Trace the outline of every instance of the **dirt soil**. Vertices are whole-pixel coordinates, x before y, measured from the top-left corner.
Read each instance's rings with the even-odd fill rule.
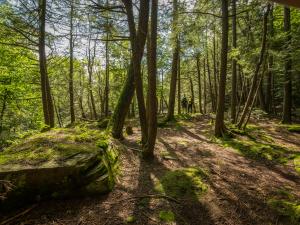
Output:
[[[114,190],[107,195],[65,200],[54,200],[39,203],[34,209],[17,219],[12,220],[11,224],[40,224],[91,225],[96,224],[107,225],[126,224],[126,219],[132,215],[136,220],[131,224],[167,224],[160,221],[158,212],[171,210],[176,214],[175,221],[168,224],[207,225],[211,224],[220,225],[263,225],[290,224],[268,207],[267,201],[279,188],[287,188],[300,200],[300,177],[295,171],[292,165],[268,164],[259,161],[248,159],[233,149],[220,146],[212,141],[212,128],[209,117],[202,116],[189,121],[185,121],[183,126],[159,129],[154,161],[150,163],[142,160],[139,156],[139,129],[134,127],[134,135],[126,137],[123,142],[126,147],[121,155],[121,174]],[[192,167],[194,166],[203,168],[209,171],[209,177],[206,181],[208,185],[208,192],[197,201],[191,201],[183,200],[178,203],[165,198],[154,198],[157,194],[154,189],[155,181],[163,176],[165,172],[184,167]],[[277,121],[268,120],[255,125],[261,126],[278,144],[300,150],[300,134],[289,133],[279,126]],[[147,201],[143,197],[154,194],[155,196]],[[2,218],[12,217],[14,215],[6,215]]]

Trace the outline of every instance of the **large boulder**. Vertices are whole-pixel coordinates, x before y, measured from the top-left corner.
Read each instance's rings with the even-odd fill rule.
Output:
[[[115,175],[117,168],[118,148],[116,144],[108,140],[106,136],[96,130],[80,129],[57,129],[44,133],[35,135],[19,142],[0,153],[0,179],[11,186],[7,191],[7,185],[0,185],[0,195],[5,192],[5,199],[0,202],[0,208],[11,208],[29,202],[51,197],[57,197],[95,193],[104,193],[110,191],[114,185]]]

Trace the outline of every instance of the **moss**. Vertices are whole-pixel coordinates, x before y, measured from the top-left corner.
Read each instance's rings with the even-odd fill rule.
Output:
[[[257,160],[265,160],[283,164],[287,163],[289,160],[297,156],[297,152],[274,144],[266,143],[262,141],[258,141],[255,137],[246,138],[248,139],[230,138],[225,138],[217,139],[216,141],[220,143],[222,145],[226,147],[231,147],[237,150],[241,153],[247,157]]]
[[[296,156],[294,159],[294,163],[295,169],[300,175],[300,155]]]
[[[155,190],[162,193],[175,198],[187,198],[197,200],[201,195],[207,191],[208,187],[203,181],[203,179],[208,177],[207,173],[203,170],[198,168],[184,168],[177,170],[166,172],[164,176],[157,182],[155,186]]]
[[[33,164],[37,164],[47,161],[60,159],[67,158],[80,152],[95,152],[96,148],[97,148],[95,144],[96,140],[100,140],[98,142],[107,143],[108,136],[97,130],[91,130],[84,127],[76,127],[72,129],[53,129],[49,132],[41,133],[33,135],[28,138],[20,140],[9,147],[0,153],[0,165],[19,162],[24,164],[28,163]]]
[[[125,220],[126,223],[134,223],[136,220],[137,219],[133,216],[128,216]]]
[[[290,220],[291,223],[295,224],[299,224],[300,220],[300,203],[295,201],[291,201],[282,199],[278,199],[274,198],[276,199],[269,199],[267,203],[273,209],[280,215],[286,217]]]
[[[166,222],[174,222],[175,220],[175,214],[171,211],[160,211],[159,213],[159,217],[161,221]]]
[[[288,131],[296,133],[300,133],[300,124],[294,124],[292,125],[286,126]]]

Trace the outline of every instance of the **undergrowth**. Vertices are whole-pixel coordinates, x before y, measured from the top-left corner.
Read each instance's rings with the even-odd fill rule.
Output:
[[[289,221],[291,225],[295,225],[300,223],[300,201],[291,193],[287,190],[283,189],[278,189],[274,197],[268,199],[267,203],[269,207],[276,211],[280,216]]]

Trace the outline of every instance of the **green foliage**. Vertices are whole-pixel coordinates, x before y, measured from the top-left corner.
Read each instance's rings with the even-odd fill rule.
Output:
[[[159,217],[161,221],[166,222],[174,222],[175,220],[175,214],[171,211],[160,211],[159,213]]]
[[[162,193],[175,198],[188,198],[194,200],[196,200],[207,191],[208,187],[203,181],[203,179],[207,178],[208,174],[203,169],[197,168],[184,168],[180,169],[166,172],[164,176],[157,182],[155,186],[155,190]]]

